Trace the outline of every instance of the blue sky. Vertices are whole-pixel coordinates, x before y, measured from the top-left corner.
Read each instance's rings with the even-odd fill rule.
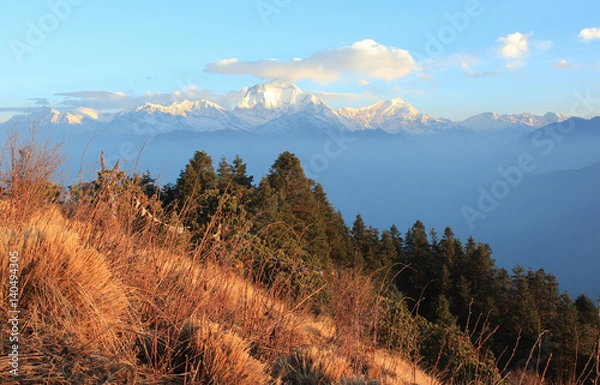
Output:
[[[146,101],[165,102],[189,98],[204,98],[224,104],[234,103],[243,87],[274,80],[294,81],[301,89],[318,93],[333,107],[366,105],[381,99],[401,97],[425,113],[457,120],[485,111],[516,113],[527,111],[540,114],[550,111],[581,115],[600,115],[599,102],[590,111],[573,111],[572,106],[582,94],[600,99],[600,3],[596,0],[574,2],[560,1],[466,0],[437,2],[431,1],[356,1],[274,0],[206,1],[64,0],[27,1],[5,0],[0,18],[0,120],[5,120],[12,114],[46,104],[65,109],[82,106],[100,109],[131,108]]]

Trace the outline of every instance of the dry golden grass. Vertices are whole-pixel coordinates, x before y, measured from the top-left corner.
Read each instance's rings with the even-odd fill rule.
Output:
[[[0,254],[0,263],[4,268],[0,270],[0,291],[4,300],[1,308],[3,319],[8,319],[8,307],[9,251],[19,252],[20,288],[19,310],[23,321],[20,340],[28,342],[20,344],[28,355],[21,364],[24,371],[29,370],[31,376],[37,376],[61,351],[71,355],[83,351],[97,352],[104,357],[116,357],[123,349],[124,336],[130,330],[128,292],[127,286],[113,274],[105,257],[92,248],[82,244],[77,234],[69,229],[58,210],[49,208],[43,215],[34,217],[31,222],[17,228],[4,226],[0,228],[0,249],[7,251]],[[2,361],[3,366],[8,362]]]
[[[0,231],[0,249],[18,250],[21,257],[21,301],[23,320],[24,357],[21,366],[22,379],[30,379],[35,383],[136,383],[207,383],[209,377],[217,383],[263,384],[272,383],[334,384],[365,383],[376,380],[383,384],[433,384],[433,380],[411,365],[389,353],[370,350],[358,342],[348,345],[348,337],[340,338],[334,319],[322,316],[318,318],[289,306],[268,289],[259,287],[237,274],[234,268],[208,261],[198,262],[186,255],[175,254],[155,245],[139,245],[117,226],[92,233],[90,223],[66,218],[56,206],[48,206],[30,216],[29,222],[20,226],[4,225]],[[7,359],[2,359],[0,379],[7,380]],[[6,270],[2,269],[0,275],[3,291],[7,286]],[[8,266],[8,252],[0,256],[2,266]],[[341,327],[351,326],[344,317]],[[349,347],[366,350],[359,354]],[[4,317],[7,309],[5,300],[2,306]]]

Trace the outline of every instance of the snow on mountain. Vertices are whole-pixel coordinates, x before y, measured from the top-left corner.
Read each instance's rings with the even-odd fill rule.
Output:
[[[169,106],[164,106],[159,104],[147,103],[135,109],[136,112],[145,112],[149,114],[158,113],[183,116],[202,114],[207,111],[224,111],[224,109],[218,105],[209,101],[202,100],[193,102],[188,100],[178,103],[175,102]]]
[[[179,103],[175,102],[168,106],[151,103],[147,103],[133,110],[119,114],[110,124],[112,128],[117,130],[128,129],[137,134],[157,134],[175,131],[211,132],[228,129],[233,130],[244,130],[249,128],[229,111],[214,103],[206,100],[192,101],[185,100]]]
[[[278,83],[274,82],[265,84],[257,84],[247,90],[246,94],[238,104],[237,108],[242,109],[252,109],[256,108],[276,110],[288,110],[300,107],[312,102],[318,102],[318,98],[304,92],[294,85],[287,83]]]
[[[2,125],[6,127],[23,127],[31,125],[56,127],[85,129],[95,125],[101,117],[100,113],[94,109],[82,107],[73,110],[65,111],[60,111],[54,108],[48,107],[42,107],[32,111],[27,114],[19,114],[14,116]]]
[[[399,98],[386,101],[380,101],[369,106],[358,108],[342,108],[336,111],[338,115],[354,121],[359,124],[355,126],[359,129],[381,129],[389,133],[397,133],[402,132],[410,134],[424,134],[431,133],[435,131],[453,127],[455,125],[451,121],[444,119],[438,119],[428,115],[420,113],[415,107]]]
[[[319,98],[314,95],[304,92],[294,85],[287,83],[258,84],[248,89],[245,95],[232,112],[238,117],[254,128],[256,133],[272,134],[322,132],[329,130],[346,130],[348,122],[341,118]]]
[[[258,84],[248,88],[245,95],[240,101],[233,111],[234,114],[250,125],[256,127],[274,120],[284,115],[297,113],[304,110],[321,113],[327,110],[331,111],[322,100],[313,95],[304,92],[294,85],[287,83],[274,83]]]
[[[521,129],[530,130],[567,119],[563,115],[551,113],[541,116],[525,113],[513,115],[500,115],[488,112],[471,117],[461,122],[456,123],[419,112],[415,107],[399,98],[379,102],[365,107],[332,109],[322,100],[314,95],[303,91],[291,83],[272,82],[265,84],[258,84],[245,89],[244,95],[233,110],[226,109],[215,103],[204,100],[175,102],[169,105],[146,103],[134,109],[111,114],[84,107],[61,111],[54,108],[45,107],[34,110],[29,114],[16,115],[1,126],[36,124],[56,127],[67,132],[80,132],[90,128],[107,128],[109,132],[153,135],[175,131],[210,132],[223,130],[255,132],[261,134],[299,134],[322,133],[328,131],[347,131],[382,130],[392,134],[400,133],[412,135],[434,134],[445,130],[465,128],[472,131],[491,132],[509,129]]]
[[[329,108],[324,105],[314,104],[301,111],[284,114],[279,117],[259,126],[254,129],[255,132],[262,134],[321,134],[334,131],[348,131],[347,124]]]
[[[485,112],[466,119],[458,123],[463,127],[477,131],[495,131],[509,129],[524,129],[529,130],[534,129],[558,122],[566,120],[567,116],[550,112],[544,115],[536,115],[525,112],[520,114],[505,115],[501,115],[491,112]]]

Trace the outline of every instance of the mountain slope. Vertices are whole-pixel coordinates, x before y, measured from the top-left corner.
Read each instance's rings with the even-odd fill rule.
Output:
[[[211,132],[221,130],[246,130],[247,126],[229,111],[218,105],[209,101],[203,100],[193,102],[186,100],[180,103],[174,103],[169,106],[164,106],[157,104],[147,103],[131,111],[119,114],[109,125],[115,129],[126,129],[141,134],[157,134],[175,131]]]

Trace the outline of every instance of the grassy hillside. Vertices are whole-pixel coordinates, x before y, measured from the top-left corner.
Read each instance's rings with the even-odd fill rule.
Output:
[[[82,194],[75,200],[59,199],[57,190],[48,182],[58,166],[57,148],[18,146],[16,140],[6,147],[2,159],[2,179],[11,187],[0,198],[0,277],[2,333],[0,383],[66,384],[437,384],[436,379],[419,370],[416,357],[411,361],[393,352],[377,348],[365,329],[371,328],[377,318],[377,286],[368,278],[348,270],[324,276],[319,286],[290,294],[290,277],[276,277],[267,285],[258,279],[274,256],[264,255],[262,259],[246,258],[265,251],[259,241],[240,227],[234,236],[224,239],[215,236],[216,218],[207,227],[205,236],[190,249],[187,231],[182,231],[175,217],[167,224],[149,215],[151,202],[142,202],[143,210],[134,189],[125,189],[117,196],[103,184],[90,195]],[[318,312],[318,300],[326,291],[333,306]],[[19,311],[17,328],[4,321],[13,318],[15,308]],[[15,360],[9,356],[17,344],[18,370],[13,374]],[[19,294],[10,291],[12,281]]]

